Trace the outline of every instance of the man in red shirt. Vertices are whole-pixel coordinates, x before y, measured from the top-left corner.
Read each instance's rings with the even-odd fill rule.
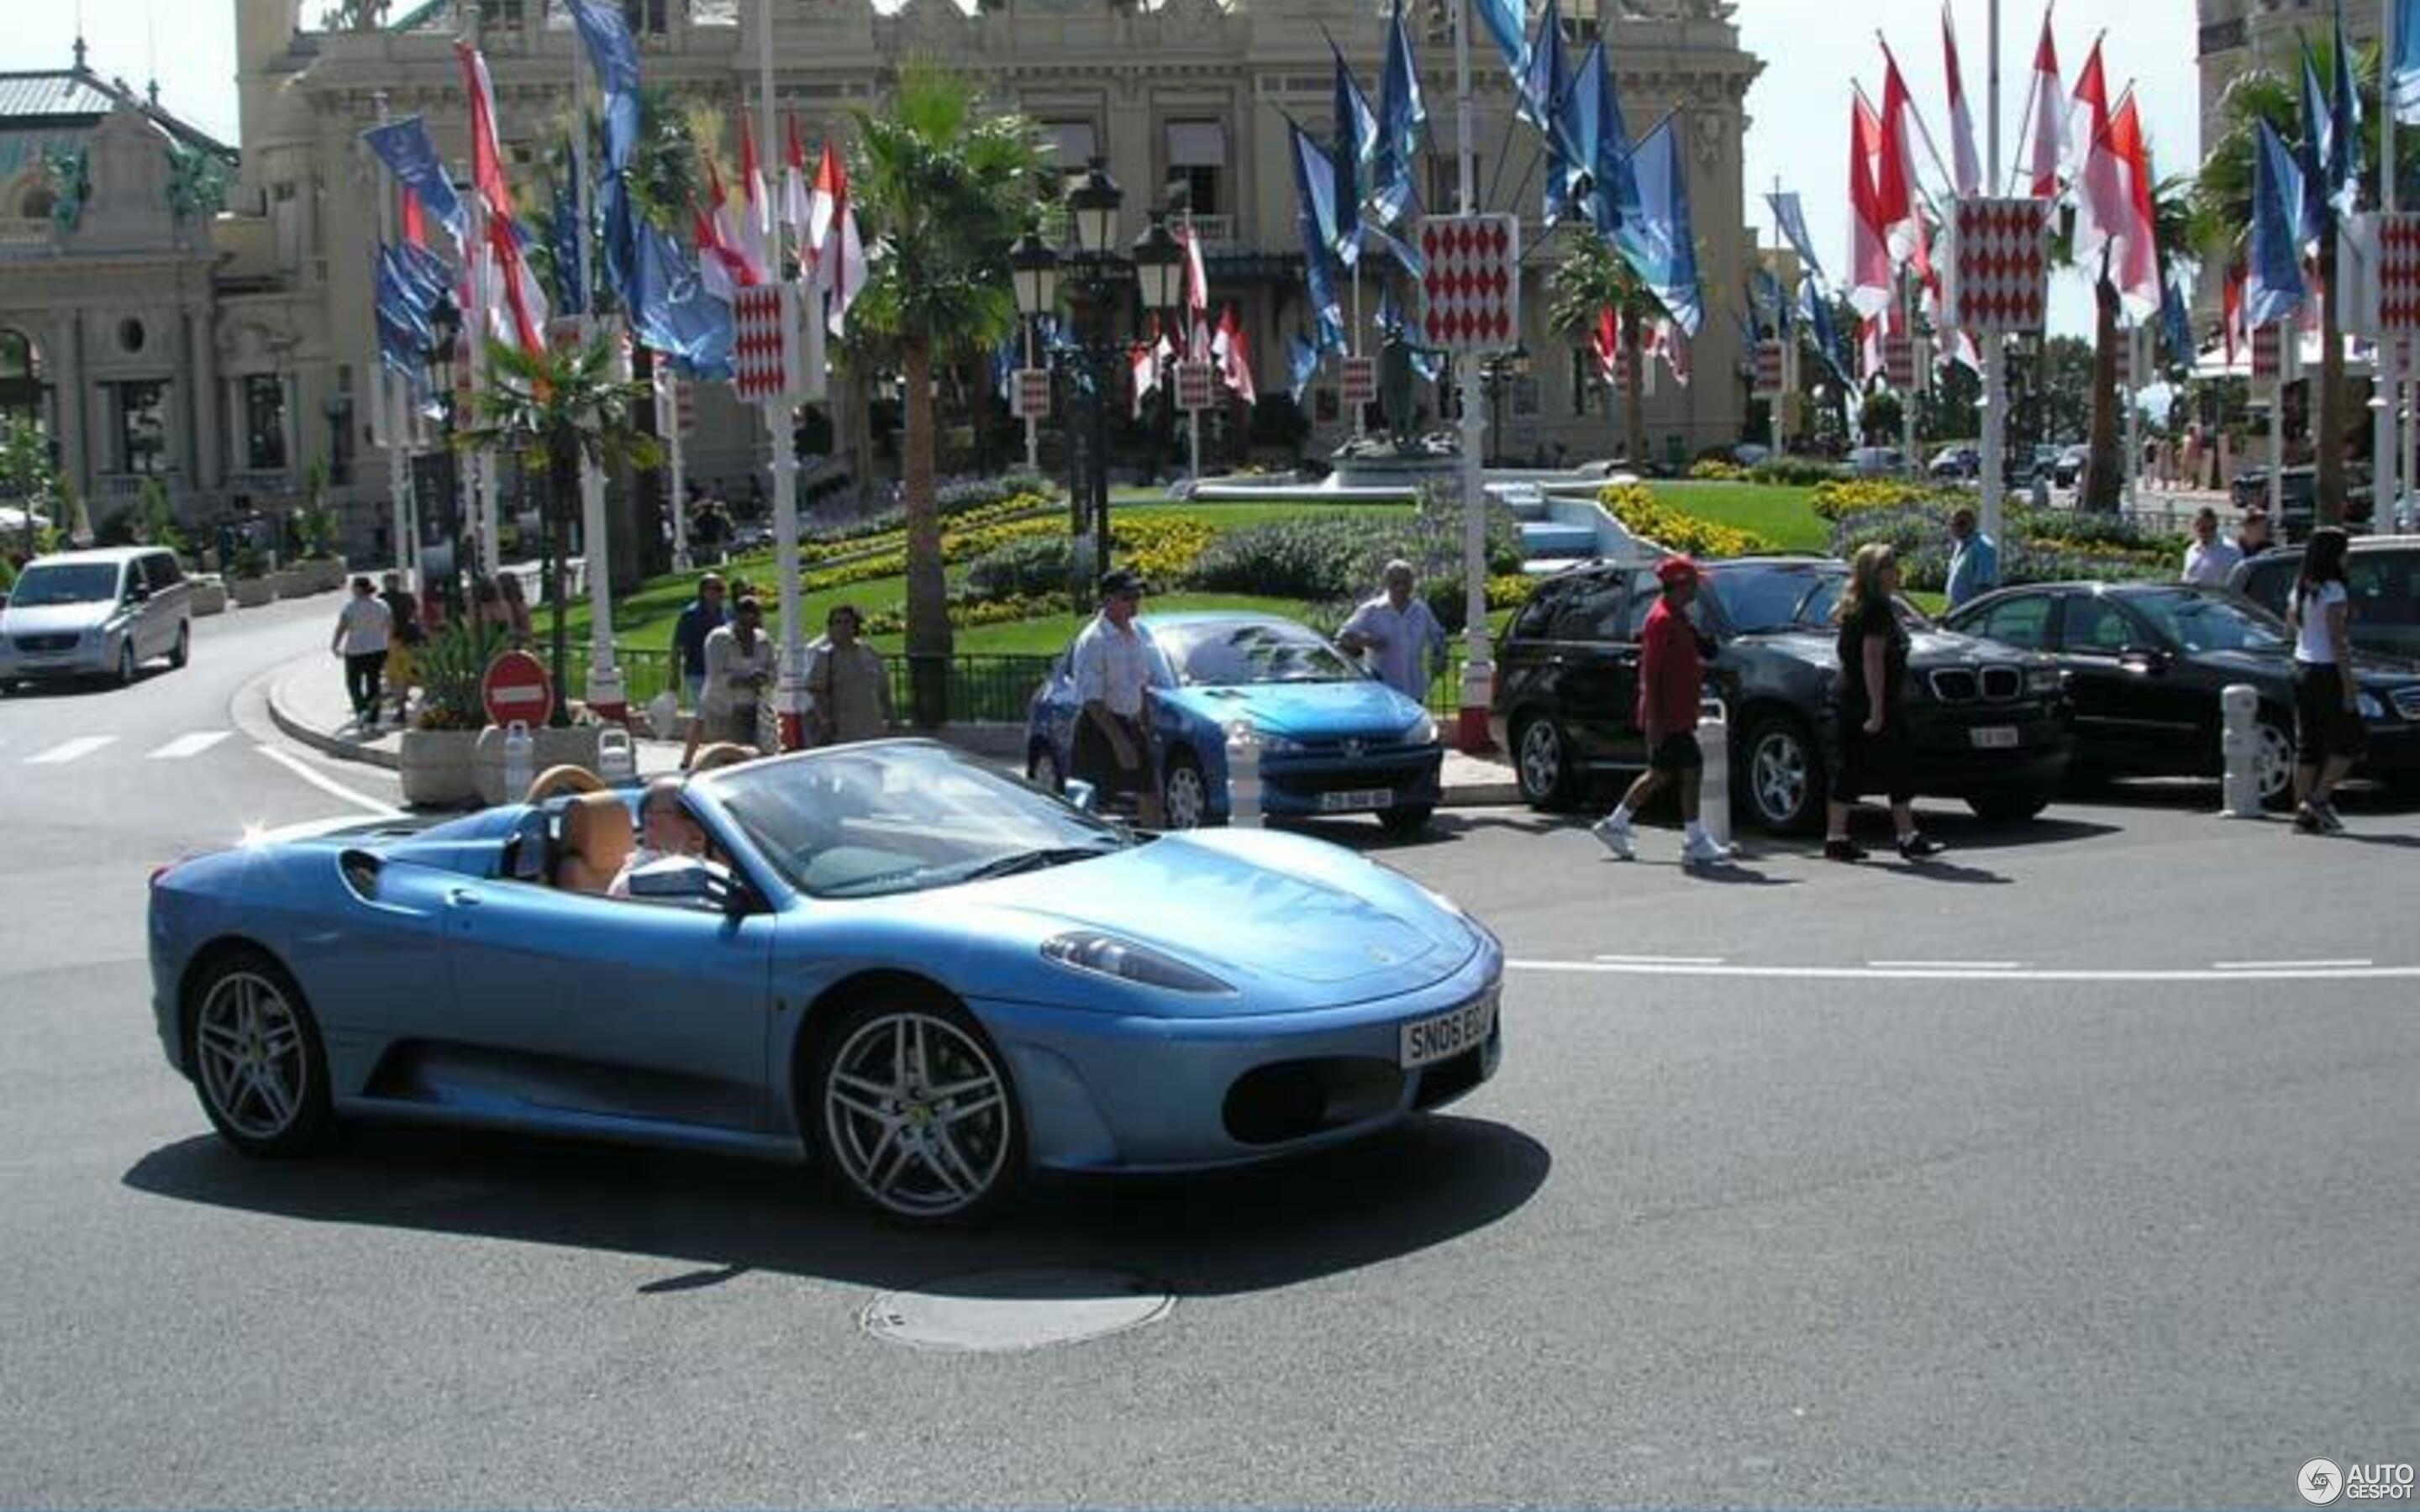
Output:
[[[1682,860],[1689,866],[1717,864],[1732,860],[1733,851],[1704,831],[1699,815],[1703,760],[1695,735],[1704,673],[1698,631],[1685,613],[1700,583],[1698,569],[1691,558],[1677,555],[1666,558],[1655,569],[1662,592],[1646,617],[1641,635],[1638,700],[1635,717],[1645,733],[1649,764],[1615,810],[1591,831],[1617,857],[1633,859],[1632,818],[1667,782],[1678,779],[1685,836]]]

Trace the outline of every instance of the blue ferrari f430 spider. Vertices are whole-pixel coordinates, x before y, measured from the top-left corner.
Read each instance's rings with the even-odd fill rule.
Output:
[[[1137,835],[931,742],[889,740],[749,763],[688,779],[673,818],[687,843],[632,854],[638,791],[600,791],[453,818],[317,826],[182,860],[153,878],[148,931],[158,1032],[222,1136],[249,1154],[302,1152],[346,1120],[388,1119],[589,1136],[824,1164],[862,1200],[908,1221],[961,1219],[1001,1206],[1033,1171],[1162,1172],[1249,1163],[1368,1134],[1471,1091],[1497,1067],[1500,947],[1456,905],[1384,866],[1316,839],[1255,829]],[[597,890],[618,873],[628,897]]]

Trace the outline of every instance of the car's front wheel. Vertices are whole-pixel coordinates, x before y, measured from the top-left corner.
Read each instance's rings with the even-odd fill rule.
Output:
[[[188,665],[190,658],[191,630],[190,622],[179,623],[178,633],[170,656],[171,668],[181,670]]]
[[[1190,829],[1200,827],[1209,821],[1210,796],[1207,779],[1200,765],[1188,753],[1179,753],[1171,759],[1163,781],[1164,824],[1168,829]]]
[[[974,1220],[1004,1207],[1025,1177],[1026,1149],[1021,1113],[1005,1061],[972,1017],[945,997],[882,997],[849,1009],[828,1038],[812,1083],[825,1154],[835,1176],[855,1198],[894,1218],[916,1224],[943,1224]]]
[[[1805,724],[1788,716],[1770,715],[1759,717],[1750,727],[1741,756],[1741,778],[1751,814],[1762,827],[1781,834],[1813,829],[1821,818],[1826,784],[1823,760]]]
[[[323,1041],[303,995],[287,973],[267,954],[247,950],[222,956],[192,985],[188,997],[186,1058],[206,1114],[220,1135],[248,1155],[280,1157],[306,1153],[324,1143],[334,1124]]]
[[[1516,780],[1523,799],[1529,807],[1544,810],[1563,808],[1573,802],[1576,789],[1570,743],[1559,725],[1552,717],[1539,717],[1523,721],[1512,735]]]
[[[130,686],[136,680],[137,665],[131,631],[121,641],[116,662],[116,678],[120,687]]]
[[[2254,752],[2255,777],[2258,799],[2264,809],[2278,810],[2291,806],[2295,755],[2293,728],[2287,720],[2264,709],[2256,721]]]

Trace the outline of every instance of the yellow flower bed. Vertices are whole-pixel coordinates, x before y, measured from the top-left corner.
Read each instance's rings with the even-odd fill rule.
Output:
[[[1736,481],[1745,479],[1747,475],[1746,469],[1718,458],[1704,458],[1693,464],[1688,472],[1689,478],[1699,481]]]
[[[1188,572],[1218,532],[1207,519],[1191,514],[1112,519],[1112,540],[1124,565],[1140,574],[1146,582],[1165,589]]]
[[[945,533],[979,528],[1029,516],[1039,510],[1055,507],[1053,500],[1039,493],[1025,493],[948,517],[944,522]],[[823,543],[808,541],[800,542],[800,561],[805,566],[838,557],[853,557],[860,552],[904,553],[906,535],[904,526],[866,536]]]
[[[1837,522],[1845,515],[1870,509],[1893,507],[1930,497],[1929,490],[1906,481],[1835,479],[1815,486],[1810,498],[1810,506],[1821,518]]]
[[[1770,552],[1777,548],[1773,542],[1756,533],[1696,517],[1661,501],[1642,484],[1613,485],[1600,491],[1597,501],[1629,531],[1673,551],[1706,557],[1733,557]]]
[[[1502,609],[1525,604],[1533,594],[1539,579],[1524,574],[1491,576],[1486,581],[1486,600],[1490,609]]]

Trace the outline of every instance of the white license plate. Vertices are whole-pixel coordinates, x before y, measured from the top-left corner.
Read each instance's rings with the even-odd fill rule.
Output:
[[[1319,806],[1321,811],[1327,813],[1366,811],[1392,807],[1394,793],[1389,789],[1372,789],[1326,792],[1320,795]]]
[[[1979,748],[2011,748],[2020,746],[2020,730],[2013,726],[1988,726],[1972,728],[1969,733],[1973,747]]]
[[[1464,1053],[1485,1042],[1493,1029],[1497,1005],[1497,995],[1493,990],[1481,998],[1446,1012],[1403,1025],[1400,1033],[1400,1064],[1404,1069],[1414,1069]]]

